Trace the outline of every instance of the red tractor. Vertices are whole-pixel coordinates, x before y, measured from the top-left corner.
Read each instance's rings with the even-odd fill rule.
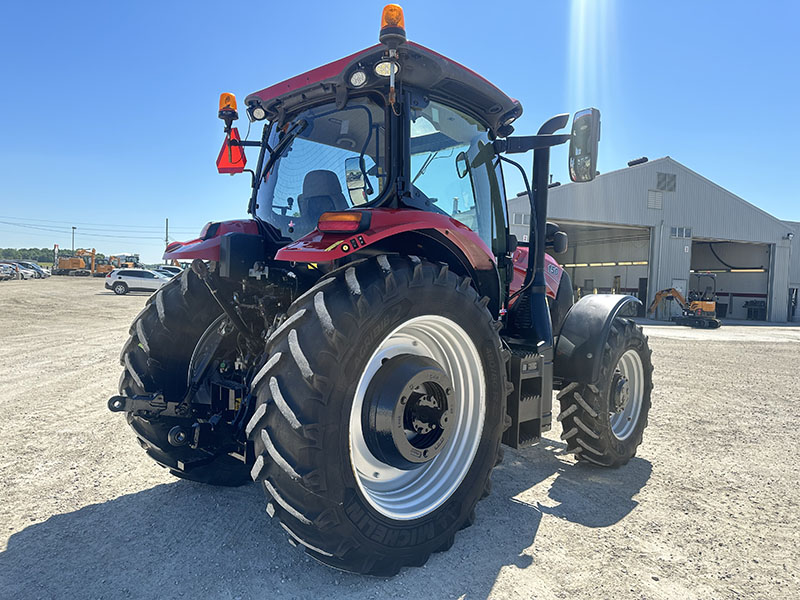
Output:
[[[403,567],[423,565],[432,552],[449,549],[458,530],[474,523],[476,503],[489,493],[491,471],[502,459],[501,443],[517,448],[534,444],[552,425],[552,392],[557,389],[565,447],[581,461],[611,468],[624,464],[635,454],[646,425],[652,386],[651,352],[641,328],[618,314],[635,297],[591,294],[574,303],[570,278],[547,252],[564,252],[567,236],[546,219],[550,148],[570,141],[569,168],[573,182],[591,181],[595,175],[600,114],[593,108],[575,114],[571,134],[555,133],[567,125],[568,115],[553,117],[532,136],[512,136],[522,106],[472,70],[406,39],[402,9],[387,5],[377,45],[249,95],[244,101],[250,123],[264,122],[260,141],[242,140],[232,123],[238,116],[234,95],[222,94],[219,116],[225,121],[226,138],[217,163],[221,173],[248,172],[253,180],[247,219],[208,224],[197,240],[169,245],[163,258],[194,263],[153,295],[134,322],[120,358],[125,370],[109,409],[124,412],[146,454],[178,477],[223,486],[259,481],[267,493],[267,514],[277,518],[293,543],[324,564],[359,573],[390,576]],[[529,248],[509,234],[503,168],[525,169],[507,156],[533,150]],[[246,148],[258,149],[254,169],[246,169]]]

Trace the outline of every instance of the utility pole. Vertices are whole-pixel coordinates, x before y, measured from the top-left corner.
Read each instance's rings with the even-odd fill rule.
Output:
[[[72,252],[74,257],[75,249],[75,242],[74,242],[76,226],[72,226]]]
[[[166,218],[165,221],[165,250],[167,245],[169,245],[168,226],[168,218]],[[165,264],[167,264],[167,260],[165,258]]]

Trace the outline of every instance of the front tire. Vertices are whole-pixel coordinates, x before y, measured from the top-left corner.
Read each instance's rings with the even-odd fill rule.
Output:
[[[558,395],[561,406],[561,412],[557,419],[562,423],[563,432],[560,439],[567,441],[568,451],[575,453],[579,461],[584,461],[601,466],[616,467],[627,463],[635,454],[638,447],[641,443],[651,404],[652,378],[653,368],[647,338],[640,327],[628,319],[617,318],[612,325],[602,356],[600,379],[596,386],[569,382]]]
[[[266,512],[279,518],[291,541],[325,564],[348,571],[383,576],[396,574],[403,566],[422,566],[431,553],[451,547],[456,531],[473,523],[475,503],[489,493],[491,469],[499,462],[506,390],[505,367],[495,322],[468,280],[418,259],[382,256],[351,265],[319,282],[290,307],[287,320],[268,339],[269,360],[256,378],[257,408],[247,430],[257,452],[252,477],[263,484],[269,500]],[[388,409],[398,418],[384,419],[381,431],[376,415]],[[405,372],[415,374],[410,385],[395,385]]]

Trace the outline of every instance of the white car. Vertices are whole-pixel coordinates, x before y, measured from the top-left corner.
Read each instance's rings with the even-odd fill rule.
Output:
[[[29,269],[33,271],[37,274],[37,278],[45,278],[51,276],[50,272],[45,269],[35,262],[31,261],[19,261],[20,266],[24,268]]]
[[[146,269],[130,268],[116,269],[107,275],[105,281],[105,288],[113,291],[119,295],[123,295],[131,291],[155,291],[168,282],[171,278],[154,271]]]
[[[10,266],[14,273],[13,279],[19,279],[24,280],[28,279],[41,278],[41,275],[32,269],[26,268],[21,264],[14,262],[7,262],[3,264],[6,264]]]
[[[183,268],[175,266],[169,265],[165,265],[157,267],[158,270],[163,271],[168,271],[173,274],[173,275],[182,273],[183,269]]]

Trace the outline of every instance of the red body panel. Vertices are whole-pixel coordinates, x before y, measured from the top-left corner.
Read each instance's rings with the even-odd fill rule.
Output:
[[[163,256],[164,260],[187,260],[197,258],[204,260],[218,261],[220,257],[220,246],[221,236],[230,233],[243,233],[253,235],[259,235],[259,229],[257,223],[253,220],[234,220],[217,223],[208,223],[202,230],[199,238],[185,242],[174,242],[168,245]],[[214,225],[219,225],[209,237],[209,229]]]
[[[472,265],[478,269],[495,268],[494,256],[478,234],[456,220],[446,215],[424,211],[388,209],[371,209],[370,230],[355,234],[324,233],[315,230],[297,241],[279,250],[276,255],[276,260],[311,263],[316,262],[329,262],[346,256],[385,238],[408,231],[435,230],[446,236],[462,251]]]
[[[250,94],[245,99],[245,104],[249,105],[254,101],[266,106],[277,100],[320,85],[350,85],[343,79],[349,67],[359,61],[375,55],[386,48],[379,43],[358,52],[311,70]],[[492,114],[497,118],[503,115],[495,114],[503,105],[502,112],[515,111],[517,117],[523,112],[519,102],[509,97],[487,79],[461,64],[422,45],[409,41],[403,45],[411,51],[428,55],[442,61],[451,72],[442,74],[443,81],[450,79],[454,73],[457,79],[459,76],[474,77],[493,91],[484,90],[491,98],[484,98],[484,102],[488,102],[487,107],[492,106]],[[493,122],[495,128],[499,123]],[[425,85],[421,81],[417,85]]]
[[[363,54],[371,52],[380,47],[380,43],[333,62],[321,66],[273,85],[250,95],[257,97],[263,102],[267,102],[283,95],[311,85],[337,77],[354,59]]]
[[[512,294],[519,290],[523,284],[528,263],[529,248],[520,246],[513,254],[514,273],[514,277],[510,286],[510,291]],[[545,254],[545,270],[546,290],[547,296],[555,299],[561,278],[562,269],[555,259],[548,254]]]

